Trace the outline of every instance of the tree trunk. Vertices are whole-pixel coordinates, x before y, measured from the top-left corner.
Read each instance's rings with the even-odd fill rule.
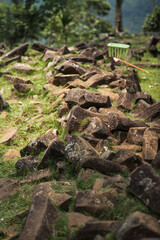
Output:
[[[154,12],[155,4],[155,0],[152,0],[152,8]]]
[[[122,6],[123,0],[116,0],[116,7],[115,22],[115,31],[118,32],[122,32],[123,31],[122,18]]]

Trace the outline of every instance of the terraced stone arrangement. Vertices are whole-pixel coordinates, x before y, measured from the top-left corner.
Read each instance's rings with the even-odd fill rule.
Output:
[[[133,69],[124,70],[123,66],[118,66],[113,70],[113,65],[107,59],[107,49],[105,45],[100,51],[97,47],[81,43],[69,48],[65,46],[59,49],[48,47],[39,43],[35,43],[30,46],[26,43],[10,51],[3,54],[0,58],[2,68],[0,73],[1,79],[11,86],[10,97],[5,99],[5,91],[1,90],[0,101],[1,119],[4,121],[4,128],[1,133],[0,143],[8,150],[2,157],[2,162],[11,161],[14,165],[13,173],[8,173],[7,177],[0,176],[0,206],[7,206],[12,212],[12,217],[3,216],[4,212],[0,216],[0,239],[36,240],[60,239],[83,240],[139,240],[160,239],[160,177],[156,170],[160,168],[160,102],[156,102],[150,94],[142,92],[138,81],[137,72]],[[13,121],[11,126],[5,126],[6,121]],[[13,112],[17,107],[18,115],[13,116]]]

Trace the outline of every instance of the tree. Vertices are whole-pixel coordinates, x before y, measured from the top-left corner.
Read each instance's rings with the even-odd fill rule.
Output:
[[[102,18],[109,12],[110,6],[106,0],[73,0],[75,1],[69,0],[44,0],[43,9],[45,17],[46,15],[45,22],[45,36],[47,32],[49,40],[48,43],[50,44],[55,41],[60,43],[64,43],[73,42],[73,41],[90,39],[94,36],[101,32],[101,30],[106,31],[111,29],[111,25],[106,21]]]
[[[145,20],[144,25],[142,27],[143,33],[154,32],[158,32],[156,33],[160,32],[160,7],[156,6],[155,7],[153,13],[154,14],[147,14],[147,16]]]
[[[0,3],[0,41],[5,43],[11,48],[16,45],[32,39],[36,39],[40,33],[40,13],[38,8],[36,5],[36,0],[12,0],[12,4],[8,3]]]
[[[123,32],[122,16],[122,8],[123,0],[116,0],[116,6],[115,21],[115,31],[118,32]]]

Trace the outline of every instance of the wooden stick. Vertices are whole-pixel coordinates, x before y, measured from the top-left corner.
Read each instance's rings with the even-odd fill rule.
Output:
[[[148,71],[138,67],[134,65],[124,61],[120,59],[117,59],[120,61],[126,64],[138,69],[147,73],[150,73]]]

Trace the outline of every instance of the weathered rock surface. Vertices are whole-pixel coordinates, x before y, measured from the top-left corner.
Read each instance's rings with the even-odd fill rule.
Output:
[[[32,171],[37,167],[38,163],[38,158],[30,155],[29,156],[22,158],[17,161],[15,165],[15,168],[21,171]]]
[[[128,177],[127,186],[128,190],[141,200],[148,206],[153,210],[158,213],[160,213],[160,207],[159,203],[160,195],[160,177],[149,164],[144,164],[142,165],[133,171],[129,178]]]
[[[136,114],[136,118],[146,119],[145,120],[145,121],[150,122],[151,122],[160,118],[160,102],[156,102],[146,109],[138,114]]]
[[[98,108],[105,107],[111,107],[110,97],[102,96],[95,92],[82,89],[78,88],[74,88],[76,89],[71,89],[69,93],[67,95],[65,99],[65,101],[69,104],[77,103],[78,104],[83,108],[88,108],[92,106],[94,106]]]
[[[15,138],[15,137],[17,133],[17,128],[15,127],[10,128],[8,129],[6,134],[4,134],[2,138],[0,140],[0,144],[5,142],[9,142],[8,143]]]
[[[0,201],[1,201],[5,200],[8,196],[13,195],[18,191],[19,187],[18,180],[12,180],[8,178],[4,178],[0,179]]]
[[[132,109],[134,96],[133,94],[127,92],[123,94],[119,97],[119,98],[117,102],[117,108],[119,109],[130,110]]]
[[[79,240],[92,240],[97,238],[95,238],[99,233],[99,235],[104,237],[109,233],[113,232],[120,224],[120,222],[118,221],[98,221],[94,222],[87,222],[84,226],[80,228],[76,235],[76,239]]]
[[[132,151],[125,149],[120,149],[122,150],[118,150],[116,153],[115,160],[116,163],[127,166],[127,168],[131,171],[133,170],[140,165],[141,165],[141,161],[142,162],[139,156],[135,155]]]
[[[31,81],[21,77],[10,75],[4,75],[5,80],[9,81],[14,84],[32,84],[32,82]]]
[[[81,166],[85,168],[95,169],[95,170],[99,171],[104,174],[119,173],[123,172],[124,171],[128,169],[126,167],[119,164],[115,162],[107,160],[104,160],[100,158],[96,157],[93,154],[93,158],[92,156],[84,156],[82,160],[81,161]]]
[[[51,129],[49,130],[44,134],[32,141],[27,144],[27,146],[20,150],[20,153],[22,157],[26,156],[27,155],[33,155],[31,154],[35,155],[48,148],[51,142],[54,138],[56,138],[57,134],[56,136],[56,131],[55,129]]]
[[[142,147],[143,154],[143,158],[146,162],[147,161],[151,162],[155,157],[157,153],[158,149],[158,134],[154,131],[153,131],[148,128],[144,131],[143,138],[143,149]]]
[[[141,145],[143,145],[143,135],[146,129],[146,127],[133,127],[129,129],[127,136],[127,141],[132,144]]]
[[[95,157],[99,157],[99,155],[98,151],[95,150],[86,140],[79,136],[75,135],[73,135],[69,140],[65,147],[65,151],[66,157],[70,163],[80,164],[81,165],[85,156],[85,158]]]
[[[49,146],[44,153],[44,154],[39,164],[38,165],[38,169],[45,168],[43,167],[48,167],[49,163],[48,164],[48,160],[50,160],[50,165],[51,163],[54,167],[56,163],[57,162],[65,158],[65,149],[64,142],[63,142],[57,138],[55,138],[50,144]]]
[[[28,74],[35,71],[35,69],[28,64],[19,63],[15,63],[12,67],[14,68],[14,70],[27,74]]]
[[[59,215],[58,211],[51,202],[49,198],[44,197],[40,196],[35,196],[34,200],[30,209],[26,222],[22,231],[20,235],[19,240],[29,240],[27,239],[34,240],[38,239],[41,240],[48,240],[48,237],[50,237],[54,236],[55,231],[54,230],[54,224],[56,219]]]
[[[87,190],[79,192],[76,197],[75,210],[79,212],[84,211],[91,214],[98,216],[104,213],[104,211],[108,211],[109,210],[113,207],[115,206],[117,199],[117,192],[116,190],[111,188],[106,190],[97,192],[92,190]]]
[[[160,236],[160,225],[158,221],[152,217],[146,214],[137,211],[130,215],[119,227],[116,231],[114,235],[116,240],[128,240],[128,238],[131,240],[136,240],[146,238],[148,239],[149,238],[153,239],[157,237],[159,238]]]
[[[67,74],[79,74],[81,75],[85,73],[87,71],[78,64],[74,62],[70,61],[67,61],[61,64],[54,68],[56,69],[56,70],[62,73]]]
[[[57,86],[61,86],[59,85],[63,86],[67,84],[69,82],[73,81],[79,77],[79,74],[68,74],[64,75],[60,74],[56,74],[58,75],[55,75],[53,81],[53,85]]]
[[[34,190],[33,193],[33,197],[41,195],[41,196],[50,198],[54,204],[55,205],[61,209],[61,210],[66,211],[68,210],[70,202],[71,202],[72,196],[68,195],[70,194],[64,193],[57,193],[51,188],[49,184],[47,186],[47,183],[42,183],[38,185],[37,185]]]
[[[0,95],[0,111],[1,111],[5,108],[9,106],[9,105],[5,100],[1,94]]]
[[[34,172],[30,174],[27,175],[21,182],[22,184],[27,183],[33,182],[41,180],[47,180],[51,177],[51,173],[49,169],[48,168],[44,168],[44,169],[37,171],[39,172]]]
[[[27,51],[28,47],[29,44],[27,43],[25,43],[17,47],[6,53],[0,57],[0,61],[1,61],[6,58],[12,57],[16,55],[22,55],[20,56],[25,55],[23,54]]]

